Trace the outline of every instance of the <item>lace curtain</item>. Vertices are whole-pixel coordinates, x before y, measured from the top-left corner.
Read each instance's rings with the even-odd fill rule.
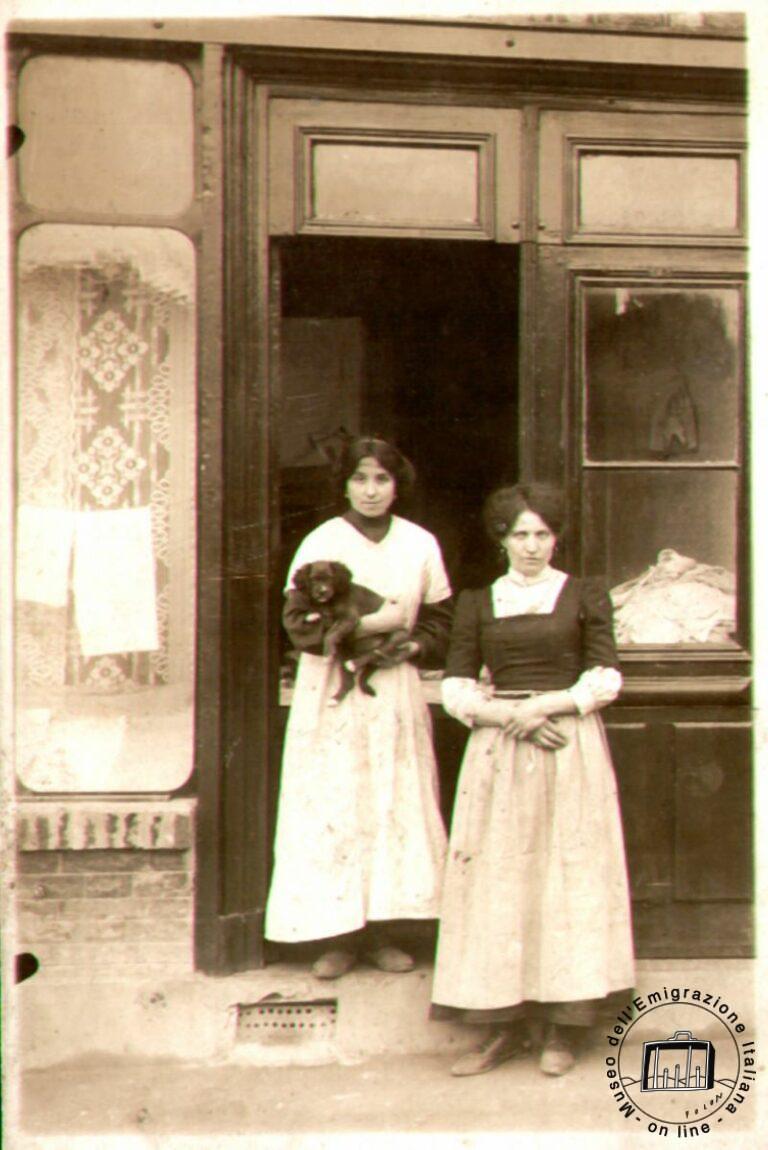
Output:
[[[71,718],[79,698],[112,696],[121,702],[121,720],[140,723],[138,692],[142,707],[157,710],[159,698],[173,694],[173,709],[190,704],[193,675],[194,564],[194,320],[191,291],[180,291],[177,277],[152,275],[150,264],[108,251],[81,261],[21,262],[18,281],[18,547],[24,551],[17,569],[17,682],[21,707],[57,700]],[[112,611],[121,639],[110,640],[108,623],[92,617],[100,597],[118,604],[121,584],[125,610]],[[36,563],[36,591],[18,574]],[[146,690],[167,688],[158,696]]]

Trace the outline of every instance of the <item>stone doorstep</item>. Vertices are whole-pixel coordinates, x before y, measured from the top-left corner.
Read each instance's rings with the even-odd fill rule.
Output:
[[[116,1054],[269,1065],[295,1065],[334,1062],[351,1063],[380,1054],[451,1053],[471,1045],[477,1035],[467,1027],[428,1019],[433,967],[423,962],[411,973],[391,976],[361,965],[336,982],[314,979],[307,967],[283,964],[219,978],[196,973],[167,978],[134,976],[109,982],[52,983],[39,974],[17,987],[18,1058],[25,1068],[48,1066],[92,1051]],[[727,999],[751,1029],[755,1018],[753,961],[735,960],[642,960],[637,963],[637,994],[668,988],[698,987]],[[316,1004],[317,1026],[297,1035],[294,1014],[271,1011],[281,1024],[274,1033],[237,1033],[239,1007],[292,1007],[297,1003]],[[336,1009],[332,1026],[329,1022],[329,1001]]]

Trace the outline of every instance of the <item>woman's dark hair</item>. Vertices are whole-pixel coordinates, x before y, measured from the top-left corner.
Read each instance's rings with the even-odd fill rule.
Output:
[[[336,469],[337,486],[339,494],[344,494],[347,482],[357,469],[361,461],[366,458],[374,458],[384,470],[390,473],[395,481],[397,498],[406,500],[411,493],[416,479],[415,469],[409,460],[396,448],[385,440],[372,436],[349,438],[342,451]]]
[[[555,536],[560,537],[564,528],[564,502],[561,490],[547,484],[533,482],[502,487],[489,494],[482,511],[483,522],[487,533],[494,542],[499,542],[507,536],[522,513],[527,510],[538,514]]]

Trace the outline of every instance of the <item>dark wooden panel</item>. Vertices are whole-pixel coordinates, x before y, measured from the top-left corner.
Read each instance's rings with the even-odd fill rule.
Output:
[[[223,239],[223,151],[219,126],[222,115],[223,52],[209,47],[204,53],[201,92],[201,162],[208,174],[199,262],[199,299],[198,512],[197,636],[195,755],[197,796],[196,851],[195,959],[197,967],[208,972],[217,969],[219,945],[217,917],[221,871],[219,851],[219,792],[222,749],[221,738],[222,619],[223,603],[221,571],[223,556],[223,419],[222,300],[221,267]]]
[[[751,903],[735,902],[683,902],[649,903],[637,902],[633,904],[633,922],[636,954],[640,958],[706,958],[751,957],[753,953],[753,917]]]
[[[620,791],[631,887],[636,950],[639,957],[721,957],[750,955],[753,943],[751,892],[751,767],[749,710],[743,707],[680,705],[639,707],[617,703],[606,712],[605,718]]]
[[[526,391],[521,393],[520,433],[529,470],[525,476],[560,483],[571,473],[572,466],[565,454],[572,448],[566,430],[571,426],[570,393],[563,386],[563,380],[568,378],[568,362],[569,346],[567,321],[569,304],[568,292],[567,253],[561,248],[539,248],[536,268],[529,268],[529,283],[535,274],[535,346],[528,358],[529,375]],[[569,495],[573,495],[577,488],[569,488]]]
[[[218,95],[211,114],[225,122],[226,163],[230,177],[217,201],[220,214],[217,284],[221,292],[221,246],[226,247],[223,311],[223,391],[221,406],[222,551],[219,568],[204,575],[221,588],[219,761],[209,763],[200,789],[199,892],[196,910],[196,954],[199,967],[219,974],[263,964],[262,921],[266,895],[267,772],[277,700],[276,621],[270,588],[274,586],[272,566],[279,554],[275,538],[277,492],[270,378],[270,303],[268,251],[264,210],[266,167],[264,152],[266,97],[225,60],[218,58],[210,63],[210,83]],[[201,647],[199,662],[215,661],[216,653]],[[226,233],[220,223],[227,217],[233,222]]]
[[[263,948],[264,915],[263,910],[256,910],[247,913],[221,916],[218,925],[220,936],[220,954],[219,959],[222,972],[249,970],[256,964],[256,958],[259,957],[259,965],[263,964],[262,952]]]
[[[619,787],[630,883],[633,899],[653,901],[668,900],[671,896],[673,869],[673,811],[674,773],[672,767],[672,730],[668,724],[638,721],[624,722],[617,716],[608,721],[606,726]]]
[[[675,896],[680,899],[699,900],[752,897],[751,772],[750,730],[747,724],[680,723],[675,725],[676,763],[675,804]]]

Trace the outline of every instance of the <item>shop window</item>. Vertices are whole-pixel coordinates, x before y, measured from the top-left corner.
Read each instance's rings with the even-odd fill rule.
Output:
[[[139,216],[146,215],[172,217],[188,209],[193,199],[193,86],[189,75],[182,66],[158,61],[91,59],[60,55],[34,57],[22,68],[19,84],[19,122],[26,138],[18,158],[20,191],[27,203],[40,210]]]
[[[739,418],[741,402],[741,288],[737,285],[670,284],[652,288],[637,283],[581,284],[582,382],[583,552],[592,568],[607,575],[616,611],[617,636],[622,645],[733,645],[737,626],[737,573],[740,478]]]
[[[167,792],[183,785],[192,767],[194,654],[195,264],[192,243],[179,232],[157,229],[39,225],[21,235],[17,269],[18,329],[17,701],[19,774],[26,787],[43,792]]]
[[[647,289],[636,287],[589,287],[585,294],[585,460],[589,462],[736,465],[740,390],[739,336],[740,292],[736,287]]]

